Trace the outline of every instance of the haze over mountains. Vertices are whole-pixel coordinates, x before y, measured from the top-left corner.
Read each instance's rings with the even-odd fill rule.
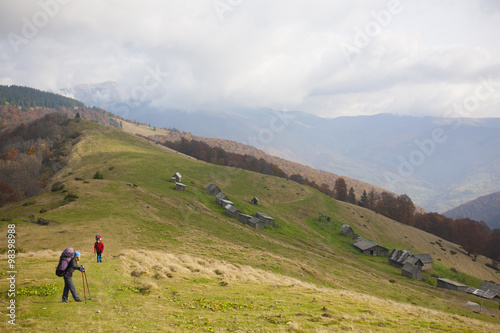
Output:
[[[429,211],[443,212],[483,195],[500,190],[500,118],[446,118],[399,116],[388,114],[369,116],[341,117],[328,119],[297,111],[282,111],[263,108],[253,109],[234,109],[218,113],[199,110],[183,111],[168,109],[160,110],[117,100],[111,83],[94,86],[81,86],[65,91],[88,103],[93,103],[125,117],[157,126],[173,127],[202,136],[228,139],[251,145],[273,155],[323,170],[350,177],[402,194],[407,193],[416,204]]]

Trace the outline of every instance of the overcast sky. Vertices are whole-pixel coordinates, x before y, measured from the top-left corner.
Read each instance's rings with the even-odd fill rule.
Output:
[[[0,0],[0,84],[16,84],[54,91],[83,84],[115,83],[106,86],[116,90],[112,97],[162,108],[227,110],[233,107],[267,107],[290,110],[299,110],[327,117],[388,113],[443,116],[496,117],[500,108],[500,0],[349,1],[319,0],[306,1],[290,0],[166,0],[162,1],[86,0],[55,0],[21,1]],[[105,94],[101,99],[112,98]]]

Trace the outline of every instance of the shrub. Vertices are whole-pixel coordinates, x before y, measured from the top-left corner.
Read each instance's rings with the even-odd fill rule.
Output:
[[[43,208],[42,209],[41,208],[39,212],[42,213],[46,213],[47,211],[47,209]]]
[[[29,200],[31,201],[28,201],[22,204],[22,206],[28,206],[33,205],[37,202],[33,200]]]
[[[67,194],[64,198],[63,202],[63,206],[65,204],[67,204],[71,202],[76,201],[77,198],[78,200],[78,196],[74,194]]]
[[[104,177],[102,173],[98,171],[94,174],[93,179],[104,179]]]
[[[57,182],[53,184],[51,190],[53,192],[55,192],[63,190],[65,185],[61,182]]]
[[[81,181],[85,179],[78,177],[73,178],[77,181]]]

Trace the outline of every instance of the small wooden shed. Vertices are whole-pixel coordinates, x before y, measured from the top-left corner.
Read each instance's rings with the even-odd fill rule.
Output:
[[[340,229],[342,235],[350,237],[354,236],[355,234],[353,230],[350,226],[351,225],[344,224]]]
[[[402,268],[404,266],[406,259],[414,255],[413,254],[410,250],[401,250],[393,249],[391,253],[390,253],[388,257],[390,265],[398,268]]]
[[[452,290],[462,292],[466,292],[467,286],[459,283],[455,281],[444,278],[438,278],[437,281],[437,287],[440,288]]]
[[[257,212],[256,215],[257,218],[266,224],[272,226],[274,226],[274,219],[266,214],[261,212]]]
[[[259,203],[259,201],[257,197],[253,197],[250,202],[252,205],[258,205]]]
[[[215,184],[211,183],[208,183],[205,188],[209,193],[211,195],[215,196],[221,191]]]
[[[176,172],[171,178],[171,182],[181,182],[182,178],[181,174],[178,172]]]
[[[220,202],[223,200],[228,200],[228,198],[223,194],[225,193],[220,192],[216,194],[216,201],[219,205],[223,204]]]
[[[422,271],[419,266],[413,264],[409,262],[408,262],[403,265],[403,266],[401,270],[401,275],[408,277],[408,278],[421,281],[422,279]]]
[[[239,211],[234,205],[228,204],[225,208],[226,213],[230,216],[234,218],[238,218]]]
[[[247,224],[252,227],[258,229],[266,228],[265,227],[266,224],[261,220],[255,217],[251,217],[248,221]]]
[[[238,221],[239,221],[245,224],[248,224],[248,221],[253,217],[251,216],[246,214],[240,213],[238,215]]]
[[[432,256],[429,254],[415,254],[414,256],[419,259],[420,259],[423,264],[422,270],[425,271],[432,272],[433,270],[433,261],[434,263]]]
[[[224,208],[229,205],[234,205],[234,203],[229,200],[225,199],[222,199],[221,201],[220,199],[220,203],[221,207],[225,207]]]
[[[184,191],[186,186],[187,185],[177,182],[176,182],[175,186],[175,190],[182,191]]]

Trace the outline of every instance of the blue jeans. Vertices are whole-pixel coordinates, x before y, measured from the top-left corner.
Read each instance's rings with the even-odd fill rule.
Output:
[[[74,284],[72,280],[72,277],[69,277],[63,276],[65,284],[63,292],[62,301],[66,301],[68,300],[69,292],[70,291],[75,301],[79,300],[80,299],[76,291]]]

